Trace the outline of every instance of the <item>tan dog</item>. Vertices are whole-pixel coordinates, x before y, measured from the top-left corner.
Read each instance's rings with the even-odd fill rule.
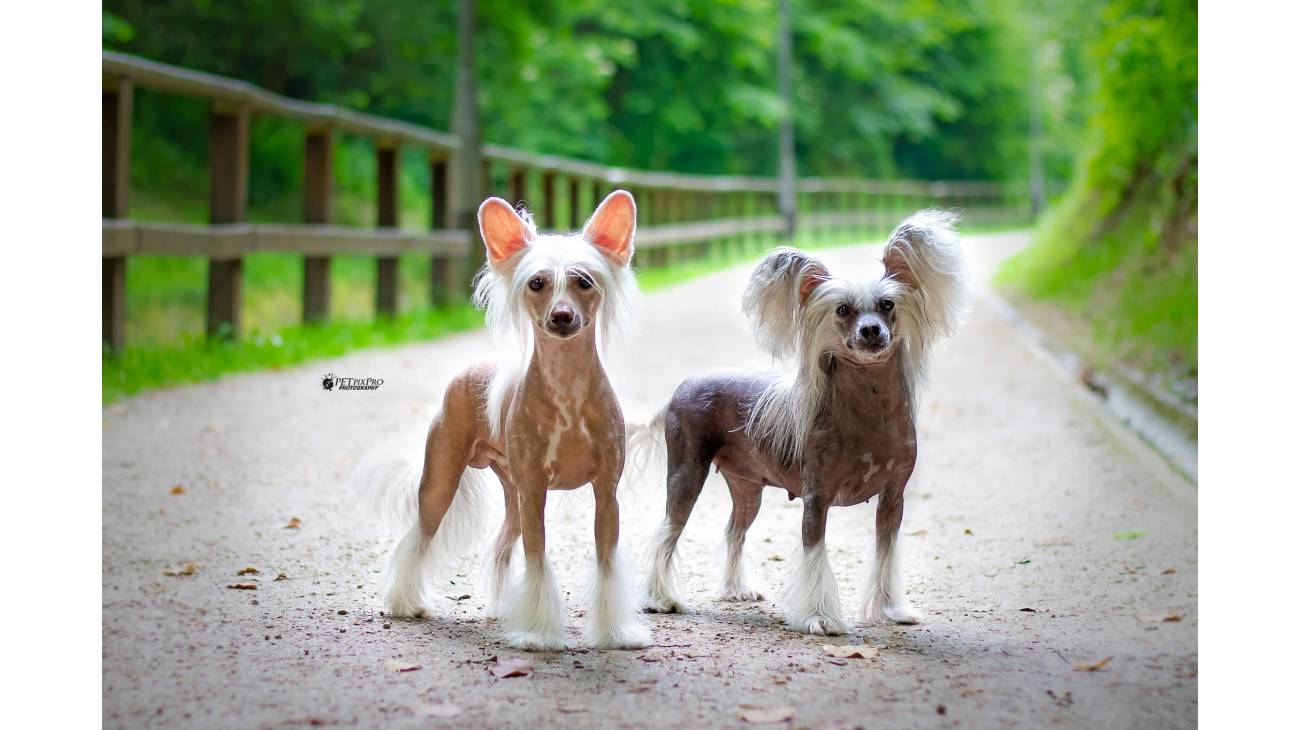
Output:
[[[545,554],[544,513],[548,490],[577,488],[591,482],[595,495],[596,574],[589,618],[589,639],[602,648],[646,647],[651,639],[617,561],[619,518],[616,491],[624,465],[624,420],[602,364],[602,341],[619,328],[637,288],[630,268],[637,213],[632,195],[620,190],[607,196],[579,235],[538,235],[531,221],[498,198],[488,198],[479,209],[479,224],[489,259],[476,284],[475,301],[486,308],[489,328],[500,338],[516,344],[517,358],[467,368],[448,384],[441,409],[428,432],[422,474],[390,460],[369,459],[358,468],[357,478],[396,507],[408,530],[392,557],[384,597],[386,608],[395,617],[423,616],[426,571],[445,566],[475,533],[471,520],[481,499],[480,469],[489,468],[499,477],[505,495],[505,516],[488,563],[492,613],[504,619],[507,639],[514,647],[538,650],[564,649],[563,601]],[[522,536],[525,561],[524,580],[507,595],[506,584],[515,543]]]

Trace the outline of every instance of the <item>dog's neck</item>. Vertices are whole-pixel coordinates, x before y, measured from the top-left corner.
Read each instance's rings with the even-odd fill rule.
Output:
[[[893,356],[881,362],[866,365],[853,362],[845,358],[830,358],[822,366],[827,380],[823,407],[826,411],[860,417],[865,413],[875,413],[911,416],[911,402],[908,396],[899,353],[895,352]]]
[[[581,397],[587,392],[592,384],[605,375],[596,344],[594,326],[588,326],[574,337],[562,340],[535,331],[532,355],[528,369],[530,375],[534,375],[537,383],[547,390],[575,394]]]

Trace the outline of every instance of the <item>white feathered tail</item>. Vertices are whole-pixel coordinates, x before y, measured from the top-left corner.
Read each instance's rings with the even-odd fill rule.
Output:
[[[485,481],[480,470],[468,468],[462,474],[455,494],[446,514],[431,539],[423,534],[419,524],[419,487],[422,467],[405,453],[393,450],[375,450],[358,463],[351,480],[354,492],[382,519],[392,534],[404,534],[394,551],[384,577],[384,605],[389,614],[399,617],[419,616],[425,614],[427,579],[447,572],[457,560],[471,550],[482,535],[488,506]]]

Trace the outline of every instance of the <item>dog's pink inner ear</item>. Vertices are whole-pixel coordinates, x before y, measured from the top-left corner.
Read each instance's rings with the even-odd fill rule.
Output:
[[[483,202],[478,213],[480,228],[490,262],[494,266],[516,254],[527,246],[531,237],[531,232],[528,226],[507,202],[499,198],[491,197]]]
[[[912,273],[911,269],[901,248],[891,244],[886,246],[882,260],[888,277],[905,284],[914,284]]]
[[[631,260],[634,249],[633,241],[636,227],[636,205],[631,194],[623,190],[616,190],[608,195],[599,206],[583,230],[583,238],[597,248],[607,257],[620,266],[626,266]]]
[[[804,270],[800,284],[800,304],[804,303],[812,292],[819,286],[830,278],[829,272],[821,266],[811,266]]]

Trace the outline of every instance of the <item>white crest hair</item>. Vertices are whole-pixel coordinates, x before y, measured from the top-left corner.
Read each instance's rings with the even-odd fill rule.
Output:
[[[539,234],[530,213],[521,206],[517,211],[527,227],[527,246],[494,266],[488,261],[475,277],[473,302],[486,311],[486,325],[498,344],[510,351],[501,361],[489,387],[487,404],[489,425],[494,439],[500,434],[502,409],[505,398],[526,368],[534,343],[534,326],[524,302],[524,292],[530,279],[539,272],[550,271],[553,284],[551,288],[552,304],[565,294],[569,273],[581,272],[591,279],[601,298],[595,321],[597,348],[603,364],[607,345],[617,336],[626,331],[639,292],[631,266],[619,266],[610,260],[580,234]]]
[[[746,424],[749,437],[766,446],[777,460],[789,464],[801,459],[811,428],[828,394],[828,377],[823,360],[840,346],[831,315],[840,302],[855,301],[860,309],[872,309],[877,300],[887,297],[894,301],[896,316],[894,335],[909,404],[915,415],[935,340],[953,331],[968,308],[968,279],[959,239],[953,227],[959,217],[950,212],[927,210],[912,215],[893,230],[884,249],[884,260],[900,262],[907,270],[886,268],[884,276],[863,281],[833,276],[819,260],[797,249],[782,246],[766,256],[754,271],[741,301],[759,345],[776,358],[791,360],[794,367],[761,393]],[[802,282],[811,275],[823,279],[801,302]]]

